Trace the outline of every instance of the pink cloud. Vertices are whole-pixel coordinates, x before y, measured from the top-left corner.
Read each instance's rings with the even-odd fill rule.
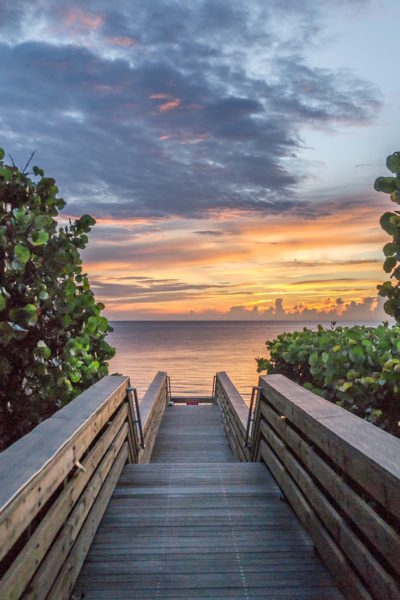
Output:
[[[175,98],[163,104],[159,107],[159,111],[162,112],[166,112],[172,110],[173,110],[179,107],[181,103],[181,101],[179,98]]]
[[[130,47],[138,45],[138,43],[135,39],[128,36],[115,36],[117,37],[107,38],[107,41],[113,45],[118,46],[126,47]]]
[[[154,93],[149,96],[150,99],[166,99],[170,97],[166,94],[162,93]]]
[[[100,28],[104,23],[105,19],[104,15],[96,15],[96,14],[87,12],[80,8],[74,8],[76,9],[71,9],[67,12],[66,12],[63,20],[66,25],[70,27],[78,27],[85,28],[91,30],[96,30]]]

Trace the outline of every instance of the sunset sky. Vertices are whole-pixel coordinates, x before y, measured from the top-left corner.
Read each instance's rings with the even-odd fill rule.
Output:
[[[389,238],[378,226],[381,213],[393,209],[388,196],[373,191],[374,178],[386,174],[385,157],[400,148],[398,53],[399,0],[136,0],[89,0],[82,2],[47,0],[0,0],[0,145],[22,166],[32,150],[38,151],[34,161],[56,180],[66,204],[65,217],[90,213],[98,220],[82,257],[97,299],[106,303],[106,314],[113,319],[319,319],[324,318],[381,319],[384,315],[376,294],[376,284],[384,280],[382,246]]]

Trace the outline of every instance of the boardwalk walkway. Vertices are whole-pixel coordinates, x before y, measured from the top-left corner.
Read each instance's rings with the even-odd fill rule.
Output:
[[[243,599],[259,598],[278,599],[331,600],[343,598],[332,579],[314,552],[311,541],[287,504],[280,499],[280,491],[263,463],[235,463],[228,445],[217,406],[170,406],[165,412],[150,464],[125,466],[90,550],[76,585],[74,597],[101,600],[172,598]]]

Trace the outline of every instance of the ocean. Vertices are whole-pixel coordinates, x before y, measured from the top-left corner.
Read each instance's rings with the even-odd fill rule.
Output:
[[[214,374],[225,370],[247,403],[249,399],[252,386],[257,385],[259,375],[257,371],[256,357],[265,357],[267,353],[265,345],[266,340],[273,339],[282,332],[300,330],[306,326],[312,329],[317,329],[317,323],[292,322],[244,321],[120,321],[111,323],[114,329],[107,339],[110,344],[116,347],[116,355],[110,362],[109,374],[118,373],[130,376],[132,386],[137,388],[139,397],[143,396],[157,371],[166,371],[170,377],[173,395],[211,395]],[[325,326],[330,327],[329,321]]]

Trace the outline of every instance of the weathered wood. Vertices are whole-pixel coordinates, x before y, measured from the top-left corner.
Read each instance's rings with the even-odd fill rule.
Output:
[[[364,544],[360,541],[324,495],[319,491],[312,479],[292,454],[287,449],[285,445],[267,424],[262,420],[261,425],[262,433],[305,497],[307,501],[331,535],[340,549],[349,559],[368,586],[377,600],[398,600],[400,596],[400,590],[393,578],[385,571]]]
[[[138,451],[138,463],[145,463],[149,462],[163,415],[168,402],[167,374],[163,372],[158,372],[146,393],[140,403],[140,410],[145,444],[145,448]]]
[[[281,376],[273,375],[259,379],[263,390],[256,411],[253,459],[263,459],[276,476],[282,489],[292,495],[292,506],[297,513],[296,499],[301,492],[313,514],[313,525],[303,517],[303,521],[318,548],[318,536],[323,534],[333,541],[337,551],[343,554],[351,568],[361,579],[366,590],[377,600],[398,600],[400,596],[398,557],[400,553],[400,522],[396,511],[399,506],[400,476],[400,441],[339,407],[320,398]],[[338,577],[343,569],[339,562],[330,564],[331,571]],[[277,468],[276,460],[281,464],[282,469]],[[353,597],[345,588],[346,596]]]
[[[225,435],[224,429],[221,423],[218,407],[214,405],[200,405],[196,406],[168,406],[164,414],[151,457],[151,462],[176,463],[191,462],[228,462],[234,460]]]
[[[341,599],[342,595],[314,552],[311,542],[288,506],[279,499],[279,490],[264,465],[252,463],[233,463],[161,464],[152,463],[144,465],[127,465],[124,469],[77,582],[74,594],[100,599],[107,589],[112,592],[111,598],[157,598],[194,598],[201,594],[206,598],[246,598],[261,597],[266,598]],[[166,412],[204,414],[217,407],[169,407]],[[116,516],[122,499],[126,515]],[[207,510],[207,519],[195,516],[202,510]],[[148,517],[149,511],[158,516],[157,523]],[[173,524],[167,515],[174,510]],[[146,497],[145,503],[138,505],[141,497]],[[136,521],[132,523],[131,514],[136,514]],[[264,512],[260,515],[260,502]],[[215,515],[216,504],[220,511]]]
[[[297,385],[281,375],[272,375],[259,378],[263,392],[275,409],[285,416],[297,427],[351,478],[397,518],[400,512],[400,440],[394,437],[336,405],[325,400]]]
[[[128,377],[110,376],[102,379],[30,433],[0,454],[0,560],[4,557],[46,502],[71,471],[87,449],[94,438],[115,412],[126,396]]]
[[[348,600],[372,600],[371,596],[346,558],[321,523],[302,493],[289,475],[283,464],[279,460],[266,442],[261,437],[260,442],[260,452],[263,459],[301,522],[310,534],[319,553],[328,568],[335,576],[343,592]]]
[[[110,426],[97,442],[86,458],[82,462],[82,469],[77,469],[65,488],[52,505],[0,582],[0,599],[5,600],[15,600],[20,598],[30,580],[52,544],[54,539],[67,518],[100,462],[112,443],[119,448],[121,438],[122,442],[127,428],[122,426],[126,420],[128,409],[125,403],[119,410]]]
[[[102,489],[103,483],[113,466],[116,462],[116,458],[127,437],[127,425],[125,422],[117,437],[106,453],[85,490],[79,499],[60,532],[49,553],[41,564],[29,586],[29,591],[23,596],[28,600],[41,600],[45,598],[60,568],[64,563],[96,499]]]
[[[216,374],[215,391],[215,398],[220,410],[225,429],[230,445],[235,457],[239,460],[245,462],[249,460],[250,456],[249,450],[245,445],[245,441],[248,412],[248,408],[238,391],[225,372],[220,372]]]
[[[343,477],[337,474],[328,463],[321,458],[315,451],[290,425],[287,419],[281,419],[269,405],[262,401],[260,408],[261,414],[298,457],[313,476],[319,481],[323,488],[334,500],[363,534],[368,538],[371,543],[387,561],[400,576],[400,567],[398,558],[400,554],[400,537],[394,528],[390,525],[356,492],[347,484]]]
[[[80,532],[79,536],[68,557],[67,561],[65,561],[49,594],[46,600],[69,600],[72,591],[91,544],[121,472],[127,460],[128,454],[128,450],[127,443],[125,442],[106,479],[87,519]]]

